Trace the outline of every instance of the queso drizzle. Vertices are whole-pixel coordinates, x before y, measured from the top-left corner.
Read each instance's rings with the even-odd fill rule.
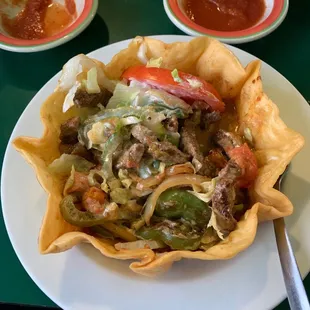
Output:
[[[223,31],[237,31],[252,27],[261,19],[264,14],[266,7],[264,0],[186,0],[185,7],[186,15],[194,22],[199,25],[212,30]]]

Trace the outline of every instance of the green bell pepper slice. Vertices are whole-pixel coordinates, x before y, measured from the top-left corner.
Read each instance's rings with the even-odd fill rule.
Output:
[[[194,226],[203,227],[209,222],[211,215],[211,210],[206,203],[187,191],[183,189],[171,188],[162,193],[158,198],[155,210],[155,215],[168,219],[183,219],[189,222]]]

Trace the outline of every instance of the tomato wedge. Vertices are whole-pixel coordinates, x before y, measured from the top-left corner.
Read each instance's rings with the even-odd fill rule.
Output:
[[[205,102],[204,108],[206,109],[210,106],[212,110],[223,112],[225,108],[225,106],[219,94],[213,86],[201,78],[179,71],[172,71],[168,69],[152,67],[148,67],[140,65],[138,66],[134,66],[129,68],[123,73],[122,78],[129,80],[135,80],[139,82],[147,83],[150,87],[164,90],[171,94],[186,100],[195,101],[195,100]],[[172,77],[174,72],[178,77]]]
[[[242,171],[242,174],[238,182],[238,186],[245,188],[249,187],[256,178],[258,174],[258,166],[256,158],[254,154],[250,149],[246,143],[245,143],[239,147],[234,148],[229,151],[228,152],[229,157],[235,161],[238,164]]]

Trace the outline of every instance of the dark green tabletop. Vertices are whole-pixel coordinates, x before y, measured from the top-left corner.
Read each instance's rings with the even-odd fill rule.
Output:
[[[79,53],[87,53],[108,44],[133,37],[138,35],[175,34],[184,34],[173,25],[166,15],[161,0],[100,0],[98,12],[90,26],[79,36],[66,44],[51,50],[32,54],[26,54],[14,53],[0,50],[0,102],[1,106],[0,121],[0,162],[1,166],[7,142],[16,122],[28,103],[39,89],[56,73],[69,58]],[[291,2],[288,14],[282,25],[275,31],[267,37],[254,42],[238,46],[265,61],[285,76],[301,93],[310,102],[309,78],[306,74],[310,68],[310,0],[300,0]],[[1,246],[0,265],[0,302],[15,303],[48,306],[55,306],[34,283],[23,269],[14,252],[7,235],[1,213],[0,226],[0,242]],[[304,282],[309,296],[310,292],[310,277],[308,276]],[[289,309],[288,302],[284,301],[276,310]]]

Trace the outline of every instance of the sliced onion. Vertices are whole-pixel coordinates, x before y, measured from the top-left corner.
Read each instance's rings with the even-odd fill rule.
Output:
[[[167,177],[176,175],[181,174],[190,174],[195,173],[195,169],[192,164],[188,162],[189,163],[175,165],[168,168],[163,172],[155,176],[152,176],[145,179],[142,179],[138,180],[138,183],[136,187],[139,190],[148,189],[146,188],[151,188],[159,184]]]
[[[153,240],[138,240],[138,241],[122,243],[117,243],[114,245],[117,250],[127,250],[146,249],[158,249],[163,247],[165,246],[161,243]]]
[[[153,190],[151,189],[139,190],[135,188],[131,188],[130,191],[133,198],[138,197],[143,197],[147,196],[153,192]]]
[[[212,227],[216,232],[218,236],[221,240],[224,240],[225,239],[223,234],[220,229],[217,223],[216,216],[214,212],[212,211],[210,220],[207,227]]]
[[[153,187],[159,184],[164,180],[165,176],[165,172],[161,173],[156,175],[157,176],[152,176],[145,179],[141,179],[137,185],[136,187],[137,189],[142,191],[142,190]]]
[[[150,220],[154,212],[156,205],[158,199],[162,192],[163,192],[169,188],[177,186],[199,185],[202,183],[210,180],[209,178],[197,175],[191,174],[181,174],[183,175],[179,175],[168,178],[159,185],[153,193],[149,197],[146,202],[145,207],[144,214],[143,216],[147,224],[150,224]]]
[[[170,167],[166,169],[166,174],[167,176],[171,176],[179,174],[191,174],[196,172],[194,167],[191,163],[187,162],[187,163],[175,165]]]

